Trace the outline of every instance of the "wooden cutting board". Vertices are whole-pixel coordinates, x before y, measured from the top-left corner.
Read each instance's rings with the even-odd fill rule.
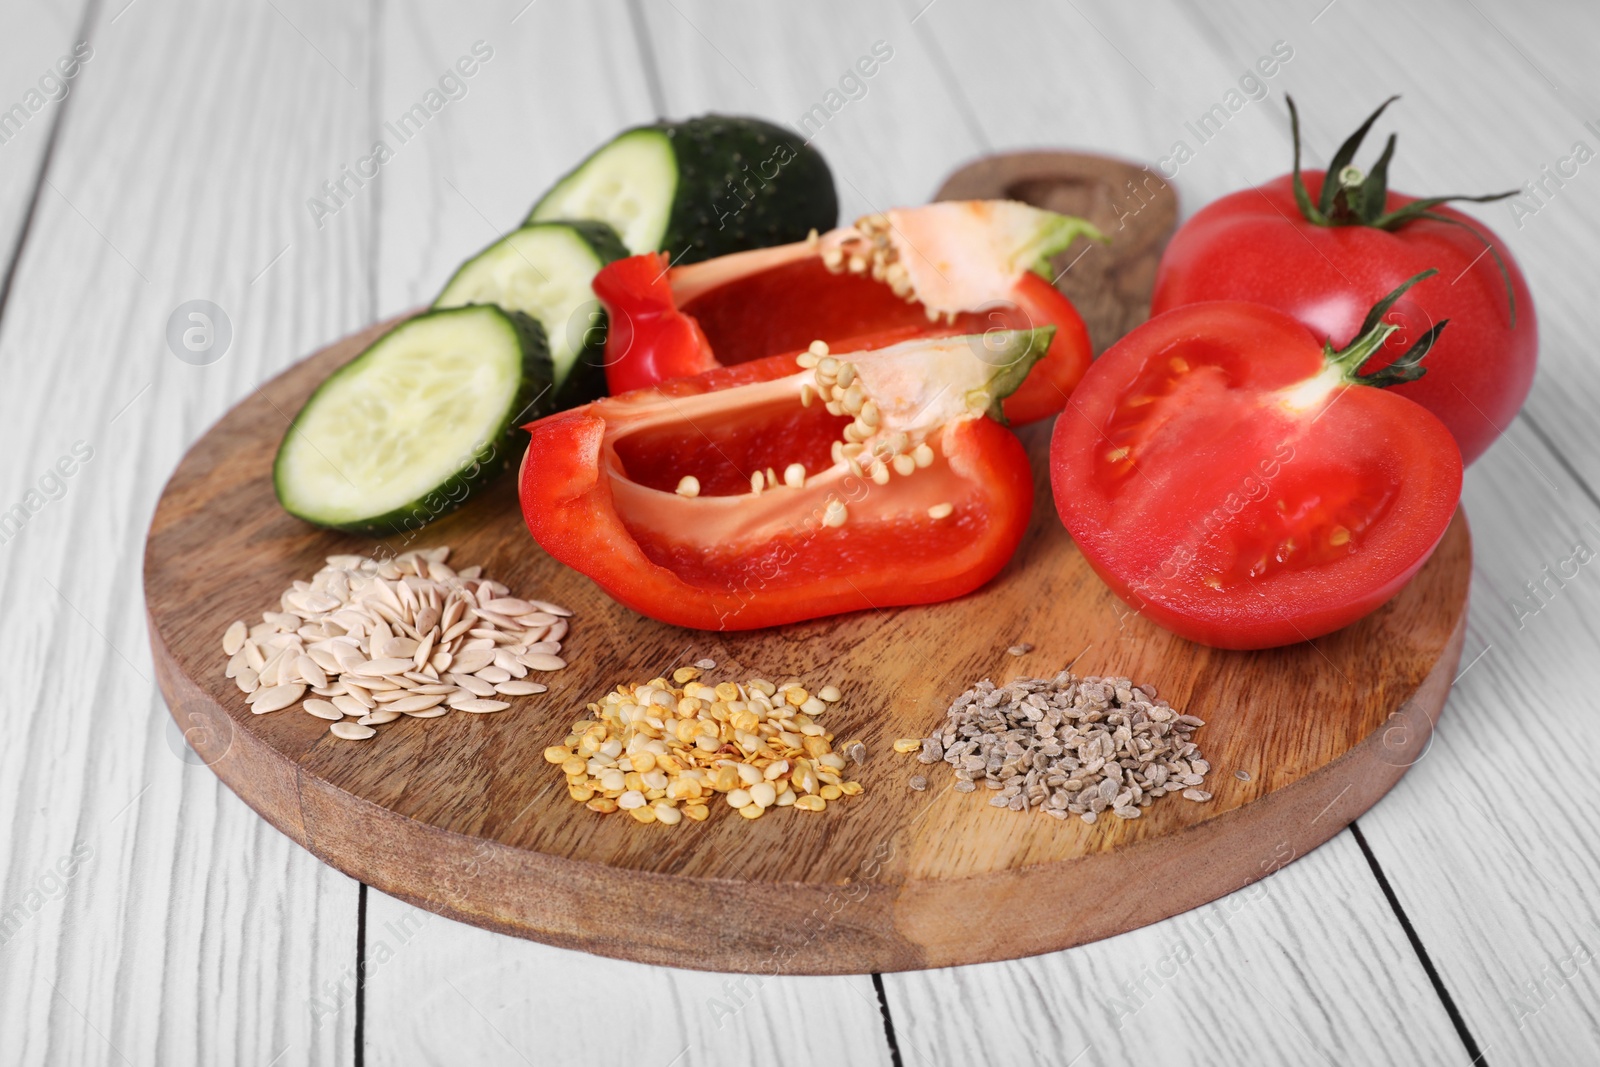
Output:
[[[1460,515],[1418,577],[1388,605],[1360,623],[1314,643],[1250,654],[1194,646],[1130,614],[1092,573],[1055,516],[1045,471],[1049,424],[1021,431],[1037,470],[1035,519],[1018,554],[989,586],[957,602],[831,618],[765,632],[706,634],[661,625],[616,605],[586,579],[547,558],[523,528],[511,478],[398,549],[451,544],[456,566],[479,563],[517,595],[559,601],[576,612],[552,690],[498,714],[398,720],[367,742],[342,741],[300,708],[254,717],[224,670],[220,634],[237,617],[254,623],[294,579],[309,577],[329,554],[373,551],[372,541],[307,527],[275,506],[269,468],[287,419],[330,371],[359,352],[387,323],[335,343],[264,385],[195,443],[163,492],[147,539],[145,585],[154,662],[177,727],[195,755],[268,821],[335,868],[423,908],[506,933],[642,962],[753,973],[854,973],[981,962],[1039,953],[1119,933],[1195,907],[1262,877],[1327,840],[1378,799],[1425,751],[1460,657],[1470,566],[1470,536]],[[707,822],[666,827],[592,813],[567,798],[560,772],[541,757],[589,702],[620,681],[641,681],[705,656],[720,664],[711,680],[759,675],[839,684],[846,694],[825,720],[838,737],[863,737],[871,754],[857,775],[866,792],[815,815],[780,808],[753,822],[718,804]],[[1133,821],[1066,822],[989,807],[987,791],[954,793],[949,772],[891,752],[892,739],[930,732],[951,700],[977,680],[1050,675],[1071,663],[1079,673],[1127,675],[1208,722],[1195,736],[1211,766],[1208,804],[1166,796]],[[1143,311],[1125,296],[1115,302],[1120,321],[1137,321]],[[929,775],[926,793],[907,788],[914,773]]]

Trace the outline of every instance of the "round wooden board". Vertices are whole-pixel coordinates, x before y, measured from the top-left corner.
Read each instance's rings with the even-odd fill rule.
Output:
[[[1194,907],[1247,884],[1326,840],[1375,802],[1425,749],[1460,656],[1470,565],[1470,537],[1459,515],[1432,560],[1397,598],[1363,622],[1311,644],[1249,654],[1193,646],[1131,614],[1092,573],[1055,517],[1044,469],[1049,424],[1022,431],[1038,472],[1035,518],[1021,550],[996,580],[978,593],[947,604],[831,618],[772,631],[704,634],[661,625],[616,605],[585,578],[546,557],[524,530],[511,479],[396,549],[451,544],[457,564],[479,563],[519,595],[553,599],[577,612],[565,651],[573,665],[549,678],[552,690],[495,715],[395,721],[366,743],[343,742],[299,708],[254,717],[224,670],[220,634],[236,617],[255,622],[293,580],[310,576],[330,553],[372,552],[373,542],[305,526],[275,506],[269,468],[286,419],[325,375],[369,343],[381,326],[332,345],[259,389],[192,447],[163,493],[148,537],[145,584],[155,668],[176,721],[200,758],[267,820],[331,865],[386,892],[463,921],[564,946],[651,963],[745,972],[854,973],[991,961],[1048,951],[1122,932]],[[713,678],[759,675],[839,682],[846,695],[827,720],[839,737],[862,736],[871,754],[858,776],[867,791],[816,816],[782,808],[753,823],[721,804],[706,823],[663,827],[597,815],[572,802],[541,750],[561,740],[582,705],[620,681],[646,679],[705,656],[720,664]],[[986,792],[954,793],[949,772],[891,752],[891,740],[930,731],[950,701],[977,679],[1051,674],[1072,662],[1079,673],[1129,675],[1208,723],[1196,736],[1212,766],[1209,804],[1163,797],[1136,821],[1066,822],[991,808]],[[906,781],[927,772],[930,790],[914,793]],[[1020,658],[1005,650],[1024,641],[1036,647]]]

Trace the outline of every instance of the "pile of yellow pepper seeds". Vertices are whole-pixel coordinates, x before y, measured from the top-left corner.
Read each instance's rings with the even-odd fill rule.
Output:
[[[833,737],[816,718],[842,695],[830,684],[813,694],[796,682],[780,687],[756,677],[741,685],[725,681],[714,686],[700,682],[700,667],[682,667],[668,679],[620,685],[598,702],[586,705],[590,716],[575,721],[563,744],[545,749],[545,760],[562,768],[572,799],[601,814],[623,810],[640,823],[678,824],[684,817],[704,822],[717,795],[748,819],[757,819],[773,806],[820,812],[832,801],[862,793],[860,782],[846,779],[847,755],[858,764],[865,758],[865,745],[855,740],[833,750]]]

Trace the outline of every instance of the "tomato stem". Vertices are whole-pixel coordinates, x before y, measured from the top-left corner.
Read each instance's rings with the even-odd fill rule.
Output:
[[[1294,153],[1292,182],[1296,203],[1303,217],[1316,226],[1364,225],[1391,232],[1419,218],[1461,226],[1482,241],[1491,254],[1507,291],[1511,328],[1517,324],[1516,299],[1509,272],[1498,249],[1482,231],[1467,223],[1438,214],[1432,209],[1452,201],[1492,202],[1516,195],[1518,190],[1480,196],[1454,195],[1416,199],[1391,211],[1387,210],[1387,171],[1396,146],[1396,135],[1391,134],[1378,160],[1365,175],[1351,163],[1375,121],[1399,95],[1390,96],[1344,141],[1329,162],[1317,203],[1313,204],[1301,172],[1301,145],[1298,112],[1292,96],[1286,97],[1290,113]]]
[[[1364,374],[1361,369],[1384,345],[1390,336],[1401,328],[1399,324],[1384,322],[1384,317],[1410,288],[1428,278],[1438,274],[1436,269],[1430,268],[1405,281],[1381,300],[1369,311],[1355,337],[1345,348],[1335,351],[1330,340],[1324,343],[1324,357],[1330,365],[1339,368],[1342,379],[1351,384],[1387,387],[1420,379],[1427,371],[1420,364],[1436,342],[1449,320],[1442,320],[1434,325],[1402,354],[1386,366]]]

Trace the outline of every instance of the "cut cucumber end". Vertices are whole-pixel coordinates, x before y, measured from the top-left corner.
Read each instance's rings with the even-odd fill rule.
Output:
[[[595,219],[609,224],[632,254],[657,250],[668,225],[678,184],[678,167],[671,138],[662,127],[652,126],[628,130],[594,152],[546,193],[531,210],[528,223],[564,219]]]
[[[554,407],[560,409],[590,401],[603,393],[604,313],[589,286],[595,274],[608,263],[629,253],[614,230],[604,222],[589,220],[533,223],[511,233],[462,265],[433,304],[436,309],[487,303],[529,315],[542,325],[553,365]],[[591,365],[601,373],[589,373]]]
[[[275,489],[284,510],[314,524],[366,533],[389,533],[421,525],[459,506],[495,473],[505,468],[514,449],[509,437],[518,423],[542,412],[550,386],[550,362],[540,326],[528,316],[484,305],[426,312],[395,327],[321,385],[298,414],[282,442],[274,466]]]

